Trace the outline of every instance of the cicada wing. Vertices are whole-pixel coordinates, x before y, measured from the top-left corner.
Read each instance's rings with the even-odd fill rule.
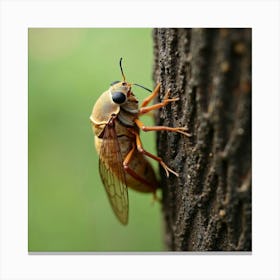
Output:
[[[103,184],[105,188],[109,198],[110,203],[114,212],[119,220],[123,224],[127,224],[128,220],[128,192],[127,188],[125,171],[123,167],[123,160],[121,152],[120,147],[114,126],[115,125],[109,124],[115,121],[111,120],[106,126],[104,130],[102,145],[101,145],[99,157],[99,170]]]

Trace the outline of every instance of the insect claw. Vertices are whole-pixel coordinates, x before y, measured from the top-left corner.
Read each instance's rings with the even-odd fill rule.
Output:
[[[178,98],[164,99],[164,102],[168,103],[178,101],[179,100],[179,96]]]
[[[167,168],[164,168],[166,173],[166,177],[169,178],[169,172]]]
[[[170,94],[170,90],[167,90],[167,91],[164,97],[164,100],[167,100],[169,98]]]
[[[171,174],[172,173],[177,177],[179,177],[179,174],[176,172],[170,169]]]
[[[185,131],[188,131],[187,128],[181,127],[177,127],[176,130],[177,132],[189,137],[193,136],[189,133]]]
[[[179,174],[171,169],[163,162],[160,163],[165,170],[167,178],[169,178],[169,172],[173,173],[176,177],[179,177]]]
[[[163,101],[166,105],[167,104],[171,102],[174,102],[179,100],[179,97],[175,98],[169,98],[170,94],[170,90],[168,90],[165,95],[163,99]]]

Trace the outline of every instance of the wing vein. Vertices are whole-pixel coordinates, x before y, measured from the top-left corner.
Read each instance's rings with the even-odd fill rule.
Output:
[[[114,123],[115,119],[112,118],[108,123],[104,129],[103,141],[100,149],[99,160],[99,169],[102,181],[108,196],[110,203],[115,214],[119,220],[123,224],[127,224],[128,220],[128,193],[127,188],[125,171],[123,167],[123,160],[121,152],[120,146],[116,132]]]

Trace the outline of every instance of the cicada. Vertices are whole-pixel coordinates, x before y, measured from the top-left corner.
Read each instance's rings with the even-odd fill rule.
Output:
[[[178,173],[174,171],[165,164],[161,158],[146,151],[143,147],[140,135],[140,130],[145,131],[165,131],[178,132],[185,135],[188,135],[186,128],[180,127],[154,126],[146,126],[140,121],[139,117],[152,111],[163,107],[172,102],[179,100],[178,98],[170,98],[170,91],[166,92],[163,102],[147,106],[158,95],[160,88],[160,83],[152,91],[141,85],[127,82],[123,70],[121,57],[120,66],[123,80],[111,83],[110,88],[101,95],[94,105],[90,119],[95,137],[95,145],[99,158],[99,172],[113,210],[120,222],[125,225],[128,221],[129,200],[128,199],[128,187],[138,191],[152,193],[156,198],[156,191],[159,186],[154,170],[147,158],[155,159],[164,169],[168,177],[170,172],[178,177]],[[139,107],[138,101],[132,90],[133,85],[149,90],[150,94],[147,98],[145,98]]]

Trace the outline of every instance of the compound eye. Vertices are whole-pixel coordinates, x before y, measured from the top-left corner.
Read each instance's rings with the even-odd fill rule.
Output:
[[[110,86],[112,86],[120,82],[121,81],[115,81],[111,83]]]
[[[120,92],[115,92],[112,94],[112,98],[115,103],[120,104],[124,103],[126,100],[126,95],[124,93]]]

